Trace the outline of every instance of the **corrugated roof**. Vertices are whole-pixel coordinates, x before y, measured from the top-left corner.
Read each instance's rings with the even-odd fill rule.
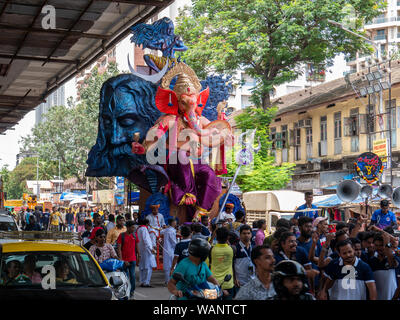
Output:
[[[129,28],[135,24],[145,22],[171,4],[174,0],[34,0],[0,0],[0,134],[17,124],[25,115],[46,99],[48,95],[77,74],[88,67],[130,33]],[[42,29],[42,19],[47,14],[42,12],[42,8],[47,5],[54,6],[56,14],[56,29]]]

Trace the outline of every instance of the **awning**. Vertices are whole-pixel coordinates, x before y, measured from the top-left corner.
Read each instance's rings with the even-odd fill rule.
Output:
[[[17,1],[0,0],[0,134],[13,127],[30,111],[37,107],[41,103],[54,91],[66,82],[95,62],[129,34],[129,28],[135,24],[146,22],[151,18],[173,2],[173,0],[88,0],[76,1],[54,0],[22,0]],[[55,7],[56,29],[46,29],[42,27],[42,20],[47,22],[48,12],[42,13],[42,9],[49,5]]]

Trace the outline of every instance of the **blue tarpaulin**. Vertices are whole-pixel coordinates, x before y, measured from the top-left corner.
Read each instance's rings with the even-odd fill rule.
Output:
[[[339,197],[335,194],[330,197],[322,201],[314,203],[312,203],[318,207],[334,207],[344,203],[343,201],[339,199]],[[353,203],[360,203],[365,202],[365,199],[359,196],[359,197],[352,201],[350,202]],[[376,200],[380,200],[380,198],[375,195],[373,199],[369,199],[369,201]]]

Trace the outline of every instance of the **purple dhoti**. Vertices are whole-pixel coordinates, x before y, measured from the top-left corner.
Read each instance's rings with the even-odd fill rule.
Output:
[[[184,202],[187,197],[196,197],[196,202],[195,206],[188,206],[187,214],[189,219],[192,219],[196,209],[205,212],[210,210],[215,200],[220,194],[222,189],[221,185],[221,181],[210,166],[206,164],[183,164],[180,163],[176,164],[168,164],[168,174],[171,180],[171,199],[175,205],[184,205]]]

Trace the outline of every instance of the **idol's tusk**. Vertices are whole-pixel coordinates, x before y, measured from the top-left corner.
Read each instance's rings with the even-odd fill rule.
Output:
[[[129,58],[129,54],[127,55],[129,70],[130,68],[131,73],[138,77],[142,78],[144,80],[151,82],[155,84],[159,82],[165,74],[167,72],[169,64],[169,60],[168,57],[165,65],[162,70],[158,73],[153,75],[144,75],[139,73],[135,71],[133,67],[131,66]]]

